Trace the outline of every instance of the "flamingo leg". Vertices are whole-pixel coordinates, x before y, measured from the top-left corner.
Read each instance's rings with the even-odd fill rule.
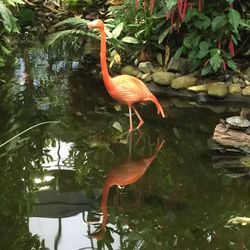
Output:
[[[132,115],[131,106],[128,106],[129,110],[129,117],[130,125],[129,132],[132,132],[133,130],[132,117]]]
[[[136,109],[137,108],[132,107],[135,113],[139,120],[139,123],[137,127],[135,128],[138,129],[144,124],[144,122],[140,115]]]

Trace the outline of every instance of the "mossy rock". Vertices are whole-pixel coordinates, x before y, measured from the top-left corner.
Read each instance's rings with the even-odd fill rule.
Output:
[[[212,82],[214,83],[210,83],[208,87],[208,92],[207,90],[208,95],[215,97],[223,98],[228,94],[228,90],[227,87],[224,82]]]
[[[181,76],[176,78],[172,80],[171,85],[172,88],[175,89],[186,89],[190,87],[190,86],[194,86],[196,83],[198,79],[197,78],[192,76],[187,75],[185,76]]]
[[[170,85],[172,80],[176,77],[174,73],[169,72],[165,72],[161,71],[162,72],[156,72],[152,74],[152,78],[155,83],[160,85],[167,86],[165,85]]]

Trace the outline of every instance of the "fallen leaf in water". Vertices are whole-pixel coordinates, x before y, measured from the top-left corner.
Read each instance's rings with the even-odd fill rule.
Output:
[[[114,122],[112,126],[114,128],[121,132],[123,132],[123,129],[120,123],[118,122]]]
[[[121,111],[121,104],[117,103],[118,104],[115,104],[114,108],[117,112]]]
[[[228,224],[240,224],[244,226],[245,225],[250,224],[250,218],[248,217],[237,217],[239,216],[232,218],[228,221]]]

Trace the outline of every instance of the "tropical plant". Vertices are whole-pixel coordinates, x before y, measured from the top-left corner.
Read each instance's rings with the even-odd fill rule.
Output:
[[[225,0],[218,2],[214,0],[209,2],[202,0],[195,1],[179,0],[164,0],[158,1],[150,0],[136,0],[136,2],[129,0],[118,6],[111,6],[108,10],[107,17],[105,21],[105,25],[109,51],[112,58],[111,65],[116,61],[126,60],[138,58],[142,60],[146,59],[149,54],[157,54],[158,62],[164,63],[161,54],[170,46],[172,55],[174,54],[176,58],[182,56],[187,57],[190,72],[191,71],[201,68],[202,75],[229,69],[236,70],[237,68],[235,61],[236,56],[243,55],[249,55],[250,51],[247,45],[249,41],[250,19],[247,13],[248,5],[244,5],[233,0]],[[75,22],[76,19],[67,19],[56,26],[71,25],[73,29],[59,32],[52,36],[51,42],[70,34],[98,37],[92,33],[81,29],[80,22],[86,23],[86,20],[79,20]],[[72,45],[77,46],[72,40]]]
[[[10,35],[14,34],[19,32],[19,31],[16,20],[11,11],[8,7],[9,5],[13,7],[17,6],[19,4],[23,4],[25,3],[21,0],[2,0],[4,1],[0,1],[0,67],[5,66],[6,62],[6,58],[10,55],[11,51],[10,44],[11,44]]]
[[[249,20],[243,18],[243,11],[239,5],[236,5],[237,9],[233,7],[234,0],[227,0],[219,2],[215,1],[210,1],[209,3],[199,0],[197,5],[194,4],[185,0],[173,0],[167,2],[173,4],[168,6],[167,13],[167,18],[170,19],[170,24],[171,32],[175,30],[180,34],[182,45],[177,50],[175,54],[177,58],[182,55],[187,56],[191,72],[199,67],[203,67],[201,73],[203,75],[223,69],[226,70],[228,66],[231,70],[236,70],[237,67],[233,59],[235,55],[235,48],[241,39],[240,31],[244,28],[249,30]]]

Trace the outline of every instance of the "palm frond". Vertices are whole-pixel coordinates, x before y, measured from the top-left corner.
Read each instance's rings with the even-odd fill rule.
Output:
[[[86,25],[89,21],[88,20],[75,17],[70,17],[72,18],[68,18],[54,25],[54,27],[59,27],[64,25],[68,25],[78,28],[86,28]]]
[[[51,46],[57,42],[64,40],[69,37],[72,36],[81,36],[90,37],[95,39],[99,39],[99,37],[98,35],[88,31],[75,29],[69,29],[67,30],[59,31],[50,35],[47,40],[46,42],[47,46]]]

